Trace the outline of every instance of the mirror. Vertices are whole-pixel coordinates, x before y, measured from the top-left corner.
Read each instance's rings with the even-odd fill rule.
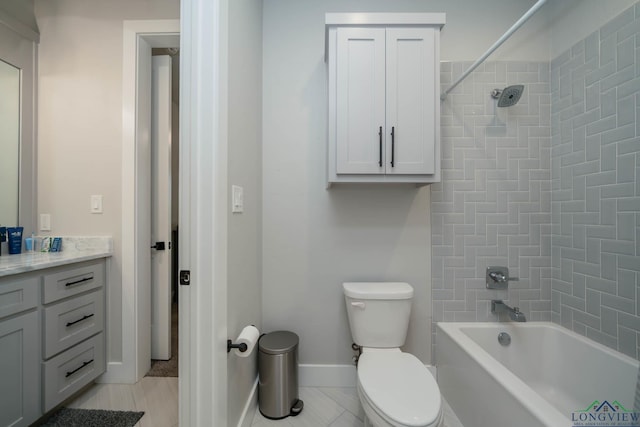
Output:
[[[36,190],[36,146],[35,135],[36,67],[38,34],[30,31],[13,19],[0,13],[0,225],[10,227],[23,225],[26,236],[35,230],[37,209]]]
[[[0,60],[0,225],[13,226],[19,223],[18,217],[20,146],[20,69]]]

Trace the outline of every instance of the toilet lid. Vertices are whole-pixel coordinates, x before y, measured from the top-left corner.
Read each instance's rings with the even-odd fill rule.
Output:
[[[358,380],[369,401],[378,408],[382,415],[398,424],[406,426],[427,426],[436,421],[440,413],[441,402],[439,388],[434,378],[425,366],[414,356],[408,353],[399,352],[365,353],[360,356],[358,363]]]

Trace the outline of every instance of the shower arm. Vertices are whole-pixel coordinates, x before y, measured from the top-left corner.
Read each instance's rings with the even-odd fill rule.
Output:
[[[536,4],[532,7],[506,32],[476,61],[446,90],[442,92],[440,98],[443,102],[449,93],[483,62],[499,47],[516,31],[534,14],[545,4],[547,0],[538,0]]]

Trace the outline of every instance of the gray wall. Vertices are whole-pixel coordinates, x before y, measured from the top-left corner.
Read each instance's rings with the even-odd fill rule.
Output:
[[[550,270],[550,125],[549,62],[487,62],[478,69],[442,103],[442,183],[431,185],[433,265],[433,312],[434,326],[436,321],[496,321],[498,317],[490,313],[490,299],[502,299],[522,310],[530,320],[550,320],[551,293]],[[509,266],[511,275],[521,278],[519,282],[510,282],[508,290],[501,291],[485,289],[485,268],[491,265]],[[520,83],[526,86],[518,105],[499,109],[490,95],[491,90]],[[443,87],[455,80],[471,63],[441,63],[441,80]]]
[[[269,1],[264,4],[263,197],[263,319],[265,332],[281,329],[292,330],[300,336],[300,363],[335,364],[350,364],[353,352],[341,285],[344,281],[406,281],[413,285],[415,292],[412,328],[406,346],[425,361],[429,360],[429,336],[423,332],[430,319],[430,266],[428,189],[407,185],[336,186],[326,190],[327,97],[326,68],[324,61],[324,13],[354,7],[356,2]],[[391,3],[377,1],[373,7]]]
[[[640,68],[637,61],[639,51],[636,47],[640,25],[640,7],[635,5],[553,60],[551,66],[552,110],[552,193],[553,231],[552,244],[553,272],[553,320],[579,333],[636,358],[639,354],[640,314],[640,158],[640,94]]]
[[[253,324],[261,328],[261,212],[262,196],[261,177],[262,73],[262,0],[234,0],[229,2],[228,147],[228,177],[229,191],[232,184],[244,187],[244,213],[228,213],[228,265],[227,308],[228,336],[235,339],[246,325]],[[257,375],[257,357],[240,358],[231,353],[228,357],[228,404],[228,425],[237,425],[243,409]]]

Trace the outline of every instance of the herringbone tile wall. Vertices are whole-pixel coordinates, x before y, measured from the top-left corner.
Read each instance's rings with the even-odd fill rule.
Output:
[[[431,185],[433,321],[494,321],[499,319],[490,312],[490,299],[502,299],[522,310],[530,320],[551,320],[551,243],[550,104],[549,63],[507,62],[487,62],[470,75],[442,104],[441,130],[442,140],[442,183]],[[485,290],[485,268],[491,265],[509,266],[511,275],[521,278],[519,282],[511,282],[507,291]],[[494,89],[517,83],[525,85],[524,95],[516,106],[499,109],[489,93]],[[444,89],[471,63],[443,63],[441,67],[441,81]]]
[[[551,62],[552,120],[552,275],[552,320],[570,329],[636,358],[640,356],[640,205],[640,26],[640,7],[636,5],[623,13]]]

